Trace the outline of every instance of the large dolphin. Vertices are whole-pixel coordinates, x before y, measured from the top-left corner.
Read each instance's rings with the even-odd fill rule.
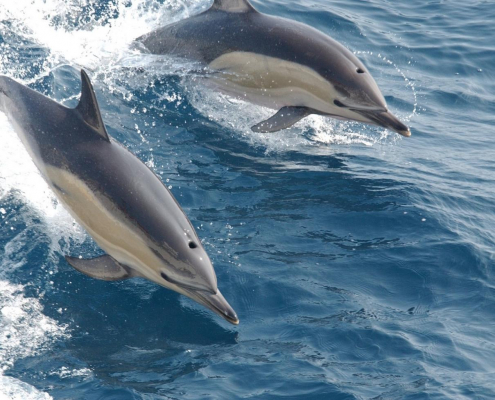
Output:
[[[152,54],[169,54],[203,63],[216,73],[211,80],[220,91],[279,111],[273,117],[252,127],[255,132],[273,132],[289,127],[310,114],[323,115],[346,120],[352,120],[384,127],[405,136],[410,136],[410,130],[389,111],[385,100],[372,76],[362,62],[342,45],[316,29],[295,21],[263,14],[255,10],[248,0],[215,0],[211,8],[202,13],[158,29],[135,40],[139,45]]]
[[[175,199],[158,177],[140,160],[108,135],[101,116],[95,95],[88,76],[82,71],[82,89],[80,102],[76,108],[70,109],[7,77],[0,77],[0,109],[7,114],[17,133],[43,176],[61,202],[107,254],[90,260],[66,257],[67,261],[77,270],[96,279],[114,281],[137,277],[142,277],[187,296],[210,309],[231,323],[238,324],[238,317],[217,288],[217,279],[212,265],[193,227]]]

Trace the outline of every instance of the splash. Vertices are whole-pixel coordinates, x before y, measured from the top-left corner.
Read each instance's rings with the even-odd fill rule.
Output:
[[[60,246],[60,239],[65,238],[67,243],[70,238],[77,243],[81,243],[86,239],[86,235],[69,214],[57,200],[54,194],[40,174],[22,143],[8,121],[7,117],[0,113],[0,131],[2,135],[2,144],[0,148],[0,202],[13,193],[24,204],[28,204],[28,211],[23,216],[26,222],[41,218],[52,241],[51,255],[63,250]],[[16,251],[15,243],[24,241],[22,231],[15,240],[5,248],[5,257]],[[8,215],[10,210],[4,206],[0,218],[0,224]],[[6,272],[4,267],[2,273]]]
[[[365,54],[369,56],[376,56],[379,60],[389,66],[393,67],[397,73],[401,76],[404,81],[405,86],[411,93],[413,97],[413,108],[409,114],[404,116],[398,115],[400,117],[406,122],[410,122],[415,115],[417,115],[418,105],[418,97],[416,89],[415,84],[412,80],[407,77],[405,73],[398,65],[388,58],[380,53],[376,54],[370,51],[358,51],[354,53],[357,55],[361,55]],[[411,64],[411,60],[407,63]]]
[[[36,44],[47,52],[40,62],[40,71],[34,79],[38,79],[64,63],[76,67],[83,67],[96,72],[108,73],[120,67],[120,60],[136,54],[129,48],[135,38],[159,26],[184,18],[205,8],[208,4],[203,1],[191,0],[180,1],[134,0],[115,0],[109,2],[104,6],[98,2],[87,0],[46,0],[42,2],[34,2],[30,0],[18,0],[0,8],[0,35],[6,40],[0,60],[0,73],[22,77],[22,71],[11,71],[18,68],[15,64],[15,55],[7,56],[6,52],[23,46]]]
[[[54,341],[68,338],[67,328],[44,315],[42,306],[38,299],[25,297],[23,286],[11,284],[8,280],[20,267],[25,265],[28,251],[32,246],[32,239],[29,233],[35,226],[40,226],[42,231],[49,237],[49,257],[52,258],[64,250],[64,243],[75,242],[82,243],[87,237],[75,223],[71,217],[56,200],[53,194],[39,173],[24,147],[11,127],[4,115],[0,113],[0,130],[2,142],[0,149],[0,233],[11,229],[16,234],[3,248],[0,266],[0,399],[36,400],[41,399],[47,400],[52,398],[48,394],[40,392],[31,386],[14,378],[4,376],[4,372],[13,367],[16,361],[23,358],[36,355],[48,349]],[[18,232],[11,222],[23,220],[26,228]],[[21,213],[15,213],[10,207],[17,208],[17,203],[26,204]],[[54,271],[46,271],[47,276]]]
[[[13,367],[15,362],[24,357],[37,355],[46,350],[51,342],[69,337],[65,327],[42,314],[42,307],[38,300],[25,297],[22,286],[12,284],[0,279],[0,399],[45,400],[52,399],[49,395],[39,391],[25,383],[10,377],[4,376],[4,372]]]

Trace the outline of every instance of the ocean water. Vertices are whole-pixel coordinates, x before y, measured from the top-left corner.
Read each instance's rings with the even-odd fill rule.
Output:
[[[165,57],[142,56],[130,47],[132,40],[154,28],[207,9],[209,0],[0,0],[0,74],[11,76],[69,106],[77,104],[80,89],[79,68],[85,68],[93,80],[108,130],[162,177],[189,216],[214,263],[221,290],[241,318],[236,328],[184,297],[142,280],[113,283],[91,280],[72,269],[62,258],[67,254],[91,257],[100,250],[59,204],[35,168],[6,118],[0,114],[0,400],[99,399],[491,399],[495,398],[495,71],[495,8],[492,1],[278,0],[252,2],[260,11],[305,22],[332,36],[356,53],[370,69],[393,111],[411,126],[412,137],[407,139],[378,128],[312,116],[286,131],[259,135],[248,128],[268,116],[271,111],[230,99],[197,85],[191,65]]]

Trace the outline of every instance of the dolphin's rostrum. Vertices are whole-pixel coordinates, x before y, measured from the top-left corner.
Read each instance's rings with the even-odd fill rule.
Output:
[[[200,62],[206,65],[214,72],[208,80],[217,89],[228,94],[278,111],[273,117],[252,127],[255,132],[273,132],[289,127],[311,113],[347,120],[352,120],[384,127],[405,136],[410,136],[410,130],[389,111],[385,100],[372,76],[362,62],[345,47],[320,31],[301,23],[260,13],[246,0],[215,0],[210,10],[158,29],[136,39],[136,43],[152,54],[168,54]]]
[[[238,324],[238,317],[217,288],[217,279],[212,264],[193,227],[175,199],[158,177],[140,160],[121,145],[109,137],[102,119],[93,88],[87,75],[82,71],[82,90],[79,105],[74,109],[70,109],[7,77],[0,77],[0,110],[7,114],[20,138],[43,176],[62,203],[107,254],[90,260],[66,257],[67,261],[77,270],[93,278],[112,281],[138,277],[142,277],[187,296],[210,309],[233,324]]]

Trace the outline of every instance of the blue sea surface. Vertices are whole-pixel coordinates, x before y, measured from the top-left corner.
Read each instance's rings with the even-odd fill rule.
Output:
[[[92,280],[69,267],[63,255],[91,257],[102,252],[59,204],[35,168],[5,116],[0,115],[0,399],[140,399],[147,400],[170,399],[495,399],[495,7],[492,1],[287,0],[252,1],[259,11],[300,21],[321,30],[351,49],[369,68],[393,112],[411,126],[412,138],[404,138],[380,128],[312,116],[286,131],[268,134],[254,133],[248,128],[273,112],[232,99],[198,85],[193,69],[183,61],[140,54],[130,46],[133,39],[155,28],[209,8],[210,0],[45,0],[0,1],[0,74],[10,76],[68,106],[76,106],[80,91],[79,69],[84,67],[92,78],[109,133],[132,151],[165,181],[194,225],[215,266],[219,287],[240,317],[240,326],[233,326],[181,295],[139,279],[114,283]]]

